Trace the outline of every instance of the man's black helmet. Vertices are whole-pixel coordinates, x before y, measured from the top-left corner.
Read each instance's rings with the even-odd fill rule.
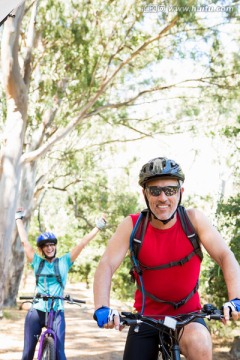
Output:
[[[163,157],[159,157],[151,160],[143,166],[140,172],[139,177],[139,185],[145,188],[145,184],[149,181],[155,178],[167,176],[177,179],[183,182],[185,178],[185,177],[180,166],[173,160]]]

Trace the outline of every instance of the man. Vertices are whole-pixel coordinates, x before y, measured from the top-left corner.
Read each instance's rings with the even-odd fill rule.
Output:
[[[190,238],[186,236],[180,221],[180,202],[184,190],[182,186],[185,178],[181,168],[176,162],[170,159],[160,157],[151,160],[142,167],[139,176],[139,182],[148,208],[149,220],[138,256],[141,272],[133,272],[137,282],[134,306],[137,312],[147,315],[176,315],[201,309],[198,287],[201,261],[201,246],[203,246],[209,254],[219,265],[223,272],[228,291],[229,301],[224,306],[225,323],[229,318],[229,313],[232,312],[233,318],[237,319],[240,313],[240,268],[233,254],[227,246],[218,231],[211,224],[205,215],[197,209],[187,209],[187,215],[198,236],[199,245],[194,248]],[[129,240],[134,226],[138,218],[139,214],[127,216],[119,225],[115,233],[110,240],[96,271],[94,282],[95,319],[100,327],[122,329],[117,311],[110,309],[110,296],[111,280],[114,273],[120,265],[129,249]],[[204,321],[199,320],[189,324],[185,327],[180,339],[180,345],[181,353],[189,360],[212,360],[212,346],[211,337]],[[134,332],[134,328],[130,327],[124,353],[123,360],[156,360],[158,355],[158,331],[141,324],[139,332]],[[145,288],[141,289],[140,275]]]
[[[36,242],[38,248],[41,256],[35,253],[35,251],[28,240],[28,236],[23,223],[24,214],[21,208],[16,213],[15,217],[19,235],[28,261],[34,270],[36,278],[36,292],[38,293],[59,296],[63,296],[63,292],[65,287],[69,270],[85,246],[96,236],[98,232],[106,226],[106,221],[104,217],[97,220],[96,225],[89,233],[85,235],[71,251],[59,258],[56,257],[57,251],[57,237],[51,232],[46,232],[39,235]],[[34,354],[38,338],[45,324],[45,313],[49,310],[44,299],[40,299],[34,303],[26,316],[24,330],[24,347],[22,360],[33,360]],[[55,319],[57,339],[57,360],[66,360],[64,349],[65,333],[65,326],[64,307],[62,301],[56,301],[54,306],[55,314]]]

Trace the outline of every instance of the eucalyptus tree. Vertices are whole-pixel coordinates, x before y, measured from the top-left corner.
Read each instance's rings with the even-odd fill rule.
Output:
[[[1,191],[0,248],[0,306],[14,303],[23,266],[23,255],[15,227],[14,214],[17,206],[22,205],[26,210],[26,220],[28,225],[34,209],[38,206],[44,192],[53,183],[53,179],[59,178],[62,188],[69,186],[73,182],[81,182],[84,167],[80,165],[75,168],[75,172],[67,173],[61,165],[86,147],[94,144],[99,146],[96,156],[101,158],[104,143],[119,141],[119,135],[121,128],[129,128],[131,136],[122,141],[141,138],[156,132],[164,132],[176,125],[176,131],[180,125],[171,119],[172,114],[167,107],[164,115],[158,111],[154,119],[148,118],[144,102],[154,101],[172,96],[171,89],[177,89],[176,97],[180,97],[183,86],[190,84],[195,87],[204,82],[205,77],[187,78],[177,81],[171,81],[165,77],[165,60],[174,60],[178,56],[184,56],[183,51],[189,51],[181,45],[204,39],[207,41],[217,31],[203,22],[196,9],[173,6],[168,2],[164,8],[152,14],[149,0],[143,7],[136,1],[70,1],[35,0],[28,1],[18,8],[14,18],[9,18],[5,21],[2,36],[2,48],[1,53],[3,88],[6,95],[2,105],[3,112],[2,127],[0,187]],[[207,76],[209,86],[218,84],[220,76],[213,77]],[[141,114],[134,111],[138,104]],[[191,50],[199,55],[203,50]],[[225,23],[233,20],[229,18],[224,18]],[[223,77],[229,79],[231,72]]]

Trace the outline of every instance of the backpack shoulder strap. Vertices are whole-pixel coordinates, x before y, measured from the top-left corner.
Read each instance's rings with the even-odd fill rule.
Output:
[[[132,264],[132,267],[129,272],[131,276],[132,282],[135,282],[135,278],[134,273],[136,272],[140,277],[142,273],[142,272],[138,259],[138,254],[142,245],[142,242],[146,231],[147,225],[148,224],[149,214],[148,209],[146,209],[142,211],[141,212],[134,227],[130,236],[130,256]]]
[[[39,267],[38,268],[35,277],[36,275],[36,286],[37,286],[39,281],[39,277],[41,273],[44,266],[45,260],[43,259],[42,258],[39,264]]]
[[[195,230],[195,229],[190,220],[186,210],[183,206],[179,206],[177,211],[180,218],[181,224],[186,235],[192,244],[195,252],[200,258],[202,261],[203,255],[200,244],[199,238]]]
[[[134,255],[137,259],[142,244],[147,227],[149,219],[149,213],[148,209],[143,209],[145,210],[142,210],[136,223],[134,227],[131,235],[132,239],[132,247],[131,249],[134,253]]]
[[[56,258],[54,261],[54,267],[55,275],[57,280],[61,286],[63,289],[64,287],[62,281],[62,280],[59,269],[59,258]]]
[[[62,288],[64,288],[62,280],[59,269],[59,258],[56,258],[54,261],[54,271],[55,275],[49,274],[50,275],[45,275],[43,276],[50,277],[55,276],[61,287]],[[45,262],[45,261],[46,260],[42,259],[39,264],[39,266],[36,273],[36,285],[37,287],[39,280],[40,275],[41,277],[41,273],[43,269]]]

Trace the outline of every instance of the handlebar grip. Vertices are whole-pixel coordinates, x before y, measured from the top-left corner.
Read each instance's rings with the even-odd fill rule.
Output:
[[[120,323],[123,325],[128,325],[128,326],[132,325],[136,325],[142,322],[140,321],[142,320],[140,320],[136,318],[132,318],[132,319],[128,317],[124,317],[120,316]]]
[[[128,319],[120,318],[120,323],[124,325],[136,325],[137,323],[137,319]]]
[[[33,300],[33,296],[20,296],[19,299],[22,300]]]
[[[70,300],[76,303],[84,303],[85,305],[86,301],[82,300],[74,299],[72,299]]]
[[[224,319],[224,315],[220,314],[212,314],[211,316],[210,314],[210,319],[217,320],[219,320]]]

